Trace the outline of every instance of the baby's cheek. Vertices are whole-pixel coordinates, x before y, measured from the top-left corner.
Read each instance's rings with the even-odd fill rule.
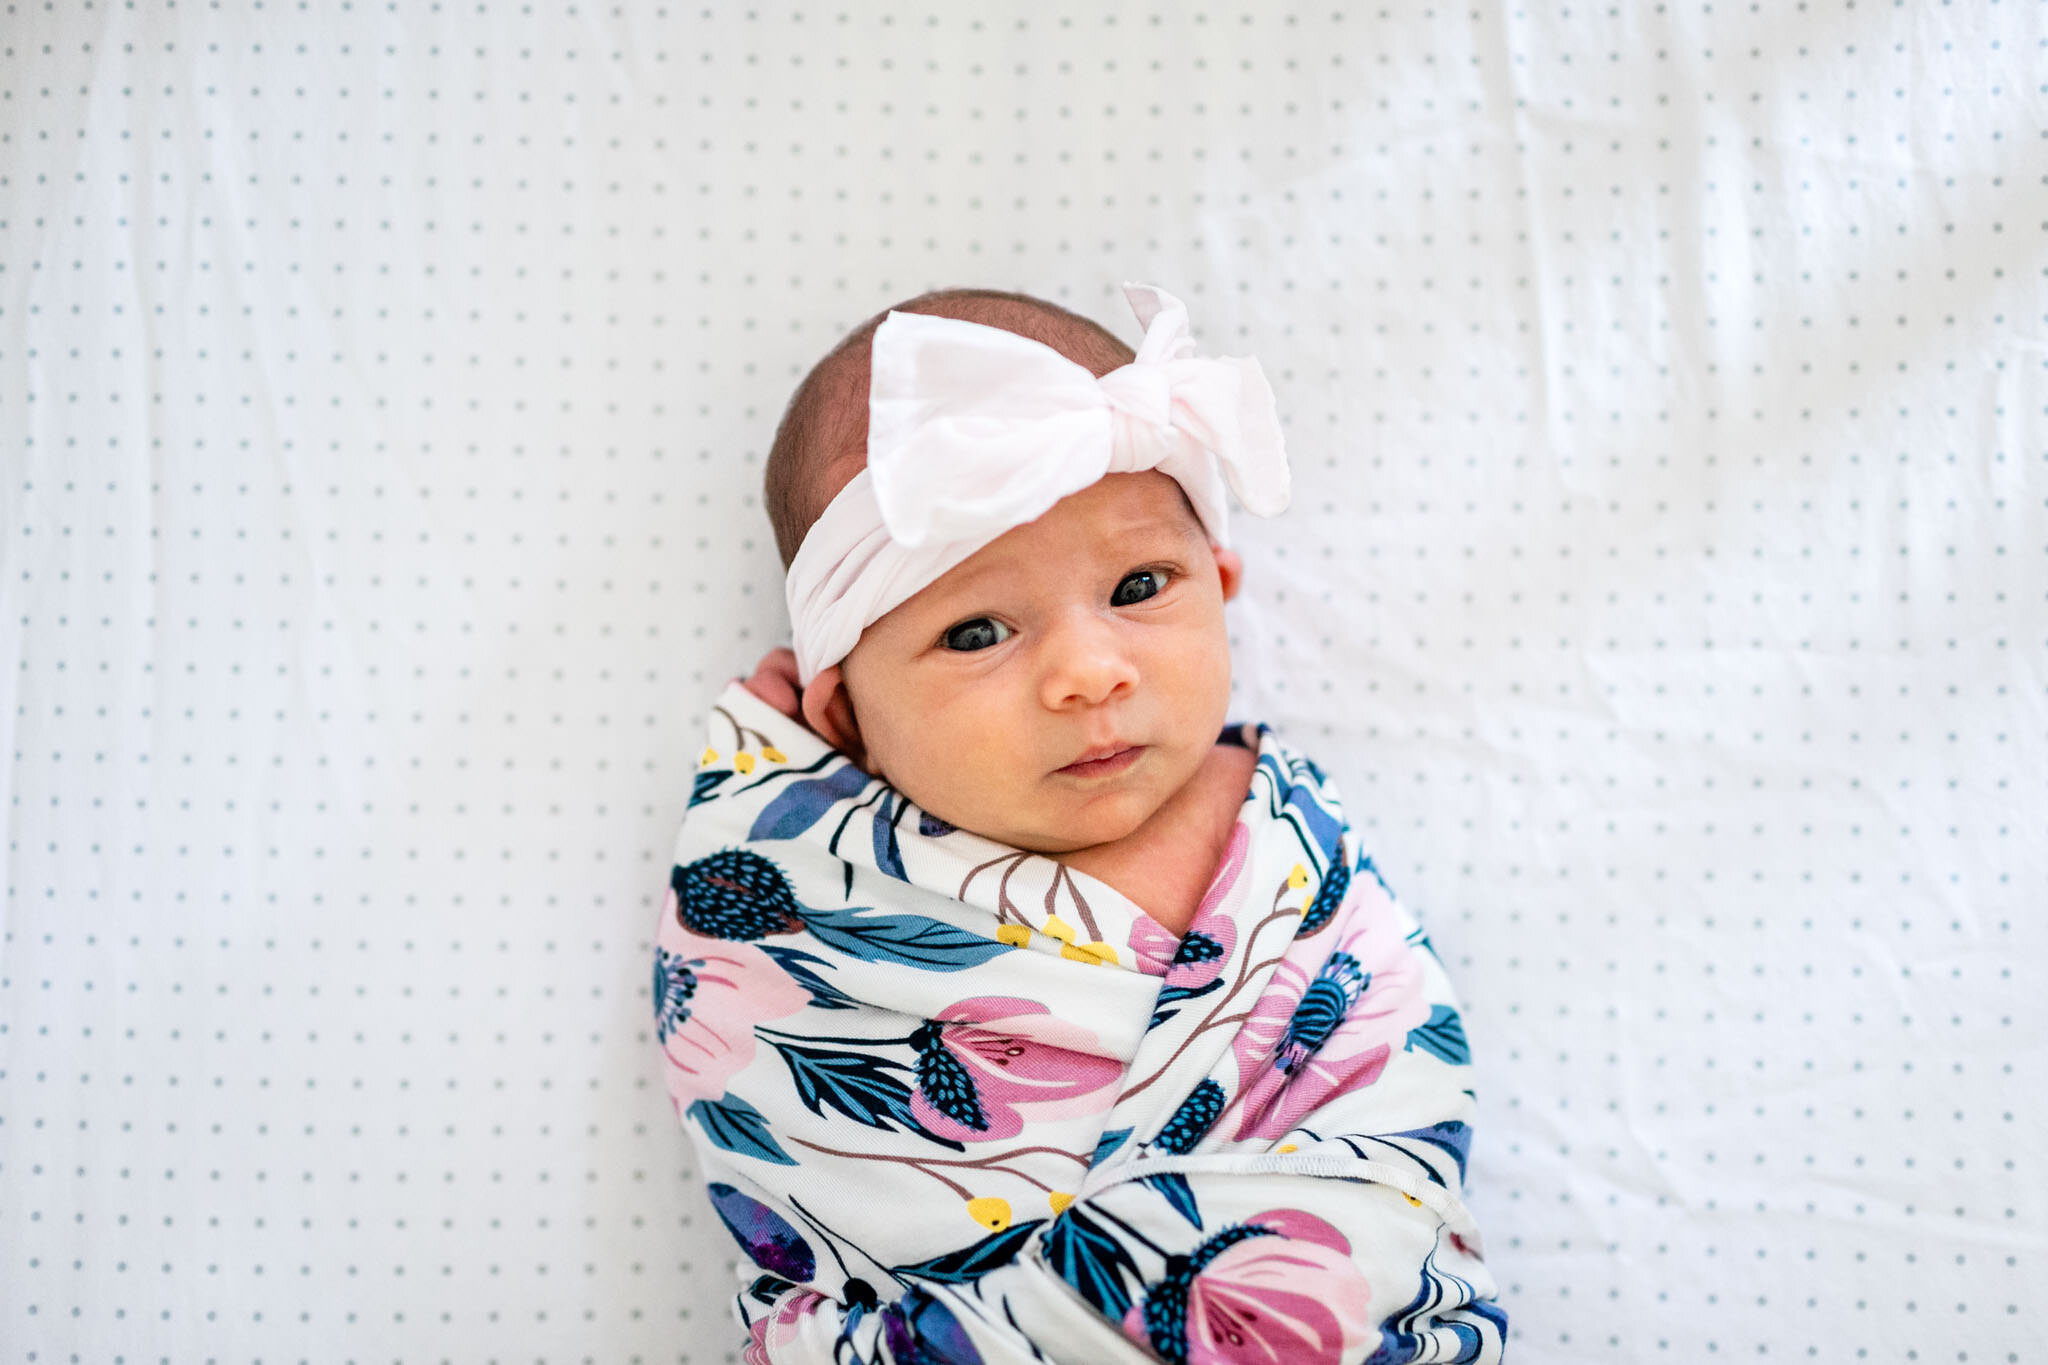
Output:
[[[1176,651],[1171,659],[1162,661],[1159,674],[1161,685],[1171,693],[1176,711],[1182,720],[1199,728],[1206,725],[1213,712],[1220,728],[1222,714],[1228,708],[1231,676],[1231,665],[1227,637],[1219,633],[1212,641],[1205,634],[1192,633],[1187,646]]]
[[[991,784],[984,771],[988,767],[975,734],[937,726],[912,728],[891,748],[889,781],[922,808],[961,827],[973,829],[982,824],[980,806],[987,798],[987,789]]]

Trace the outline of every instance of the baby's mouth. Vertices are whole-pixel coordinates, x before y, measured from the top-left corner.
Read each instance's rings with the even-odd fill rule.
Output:
[[[1113,743],[1089,750],[1077,760],[1056,770],[1059,774],[1084,778],[1113,775],[1129,767],[1142,754],[1144,746]]]

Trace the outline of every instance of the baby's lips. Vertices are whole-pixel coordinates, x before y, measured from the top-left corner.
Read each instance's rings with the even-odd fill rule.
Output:
[[[1142,748],[1142,745],[1120,741],[1115,741],[1105,744],[1094,746],[1062,765],[1057,771],[1066,771],[1088,763],[1097,762],[1120,755],[1134,749]]]

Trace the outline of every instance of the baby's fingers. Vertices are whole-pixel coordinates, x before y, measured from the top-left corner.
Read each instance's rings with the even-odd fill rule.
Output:
[[[748,690],[778,711],[793,719],[801,719],[800,693],[795,656],[789,648],[779,648],[771,651],[760,660],[753,675],[742,683]]]

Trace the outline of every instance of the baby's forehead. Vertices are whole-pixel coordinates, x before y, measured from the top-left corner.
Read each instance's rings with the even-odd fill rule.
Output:
[[[1121,563],[1125,559],[1177,549],[1191,552],[1207,545],[1206,533],[1179,482],[1157,471],[1111,474],[1060,501],[1039,518],[996,538],[935,583],[935,587],[966,584],[981,586],[988,580],[1057,581],[1069,570],[1097,561]]]

